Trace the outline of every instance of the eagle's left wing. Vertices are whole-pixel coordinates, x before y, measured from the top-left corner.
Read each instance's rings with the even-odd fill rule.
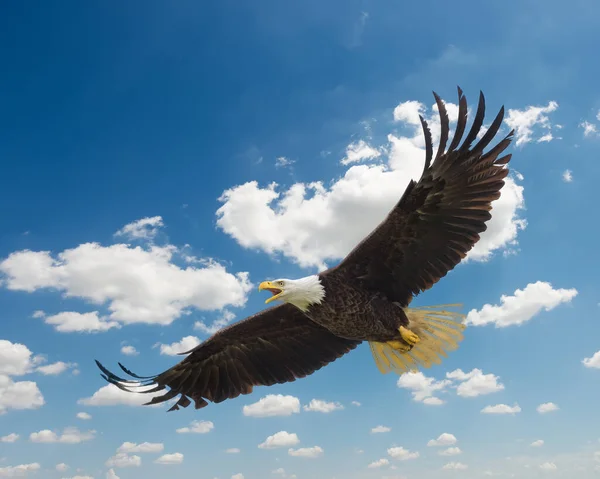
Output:
[[[480,94],[477,112],[472,126],[463,143],[459,146],[467,121],[467,103],[459,87],[459,115],[455,134],[449,148],[445,151],[449,133],[449,120],[443,101],[434,93],[441,120],[440,142],[434,162],[431,135],[425,120],[421,119],[426,141],[426,158],[424,171],[418,182],[411,181],[401,199],[381,224],[354,249],[337,267],[333,268],[326,274],[340,274],[358,278],[366,289],[382,293],[390,300],[406,306],[415,295],[429,288],[458,264],[479,239],[481,233],[487,229],[486,223],[490,218],[491,203],[498,198],[508,172],[506,166],[512,155],[497,158],[510,144],[513,131],[487,153],[482,152],[497,134],[505,114],[502,108],[488,129],[472,148],[482,126],[485,110],[484,95]]]

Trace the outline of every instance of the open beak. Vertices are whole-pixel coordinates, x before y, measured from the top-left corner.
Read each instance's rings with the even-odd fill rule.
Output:
[[[268,298],[265,302],[267,304],[277,299],[284,292],[279,288],[275,287],[270,281],[265,281],[261,283],[260,284],[258,289],[259,291],[266,290],[272,292],[272,296]]]

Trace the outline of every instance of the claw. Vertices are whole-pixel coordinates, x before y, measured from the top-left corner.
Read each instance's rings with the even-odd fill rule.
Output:
[[[400,334],[403,340],[411,346],[411,347],[418,343],[420,340],[419,336],[410,330],[406,328],[402,325],[399,329]]]

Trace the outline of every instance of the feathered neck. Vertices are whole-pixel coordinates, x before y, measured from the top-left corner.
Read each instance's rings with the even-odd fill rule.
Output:
[[[286,293],[286,302],[288,302],[299,308],[300,310],[305,311],[313,304],[320,304],[325,297],[325,289],[320,280],[319,275],[313,275],[302,278],[289,281]]]

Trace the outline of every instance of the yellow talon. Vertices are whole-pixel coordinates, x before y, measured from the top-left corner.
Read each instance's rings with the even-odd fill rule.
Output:
[[[395,350],[396,350],[400,352],[408,352],[411,348],[412,347],[406,345],[404,342],[397,340],[390,340],[392,341],[387,341],[386,344]]]
[[[415,334],[415,333],[408,329],[403,326],[402,325],[399,329],[400,334],[403,340],[411,346],[413,346],[419,342],[420,340],[419,336]]]

